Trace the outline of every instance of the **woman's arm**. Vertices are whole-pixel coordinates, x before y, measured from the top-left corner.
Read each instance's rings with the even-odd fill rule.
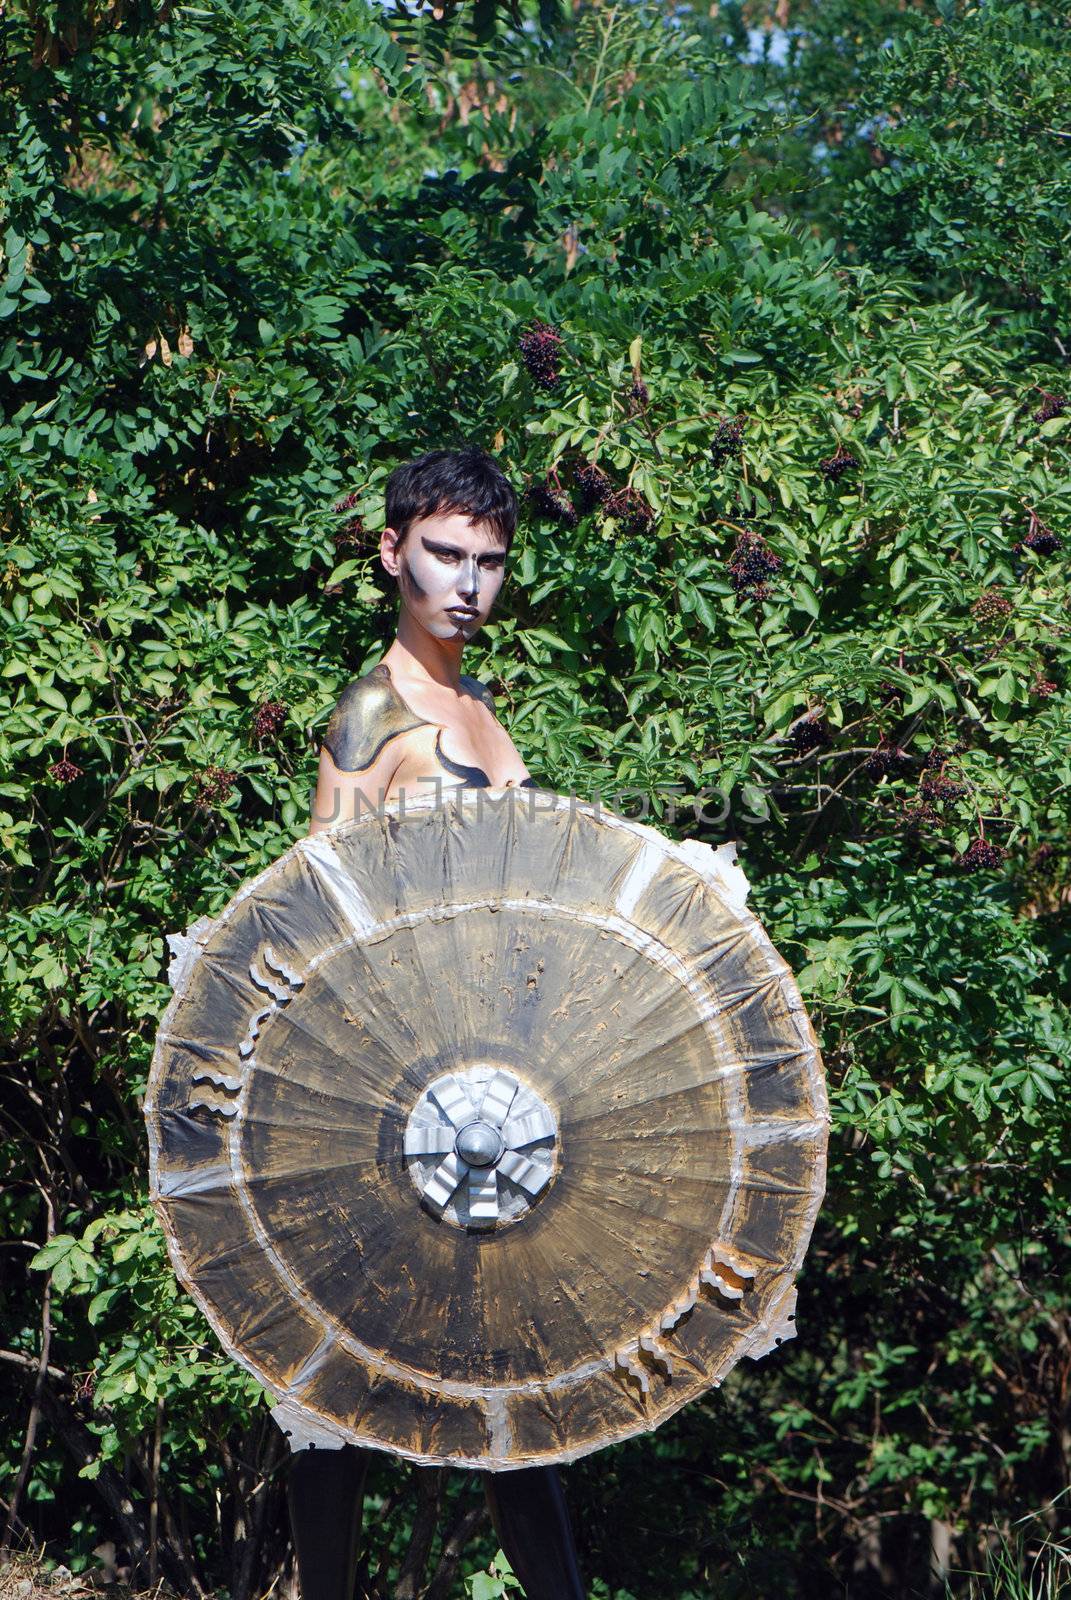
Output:
[[[336,823],[353,819],[360,810],[376,810],[388,795],[404,754],[401,747],[405,740],[404,736],[390,740],[384,746],[370,766],[360,771],[349,771],[339,768],[326,748],[321,749],[317,785],[313,801],[309,833],[314,834]]]

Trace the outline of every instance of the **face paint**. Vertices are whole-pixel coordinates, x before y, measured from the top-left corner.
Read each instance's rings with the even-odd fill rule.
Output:
[[[487,619],[504,579],[505,547],[497,537],[461,513],[425,518],[412,524],[397,557],[397,576],[403,605],[426,631],[439,639],[471,639]]]

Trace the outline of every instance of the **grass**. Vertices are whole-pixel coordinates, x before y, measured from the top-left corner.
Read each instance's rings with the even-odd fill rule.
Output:
[[[1000,1535],[988,1551],[984,1572],[960,1570],[954,1574],[959,1580],[966,1579],[966,1586],[945,1584],[947,1600],[1071,1600],[1071,1545],[1061,1542],[1045,1532],[1017,1532],[1014,1527],[1010,1539]]]

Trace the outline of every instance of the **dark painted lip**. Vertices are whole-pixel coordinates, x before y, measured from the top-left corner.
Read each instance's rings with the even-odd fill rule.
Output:
[[[478,610],[469,610],[465,608],[457,607],[447,608],[448,614],[462,616],[469,618],[473,618],[479,616]]]

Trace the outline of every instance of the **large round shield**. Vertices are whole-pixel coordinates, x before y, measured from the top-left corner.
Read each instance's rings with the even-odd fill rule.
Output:
[[[567,1460],[656,1425],[719,1381],[742,1356],[761,1357],[794,1332],[795,1280],[823,1192],[828,1115],[821,1060],[792,976],[745,902],[747,887],[729,846],[672,843],[651,827],[546,790],[460,790],[448,803],[394,803],[300,842],[237,894],[223,912],[172,941],[174,996],[160,1027],[147,1096],[152,1192],[176,1269],[225,1346],[277,1399],[277,1415],[324,1438],[382,1448],[417,1461],[497,1469]]]

